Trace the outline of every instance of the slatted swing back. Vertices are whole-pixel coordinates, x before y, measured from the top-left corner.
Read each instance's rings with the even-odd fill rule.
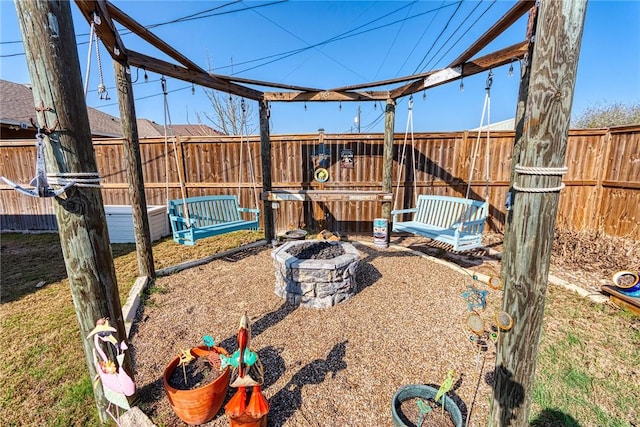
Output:
[[[259,210],[255,209],[240,207],[236,195],[212,195],[173,200],[169,201],[169,215],[174,241],[181,244],[192,245],[199,239],[240,230],[258,229],[259,225]],[[241,213],[248,213],[253,214],[251,219],[244,219]]]
[[[391,213],[393,217],[393,232],[407,232],[432,239],[452,246],[454,251],[461,251],[473,249],[482,246],[482,235],[488,214],[488,202],[469,199],[470,188],[473,176],[475,161],[478,151],[481,131],[479,129],[474,152],[470,167],[470,173],[465,198],[445,196],[423,195],[418,196],[415,208],[405,209],[394,209]],[[490,132],[489,128],[490,118],[490,90],[493,74],[490,70],[487,80],[485,101],[480,122],[481,129],[487,112],[487,143],[485,161],[486,192],[485,199],[488,195],[489,179],[489,152]],[[397,221],[405,214],[413,214],[410,221]],[[411,118],[411,102],[408,116]]]

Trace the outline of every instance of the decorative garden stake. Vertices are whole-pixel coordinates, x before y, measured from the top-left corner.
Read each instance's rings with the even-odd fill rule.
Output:
[[[135,384],[122,367],[123,362],[125,358],[125,352],[128,348],[124,341],[119,343],[113,334],[118,331],[110,325],[108,319],[103,318],[96,320],[96,327],[88,334],[87,339],[93,338],[94,345],[93,356],[94,363],[97,373],[94,384],[94,388],[101,380],[104,394],[109,403],[106,412],[112,417],[119,427],[120,409],[129,410],[130,407],[127,396],[132,396],[135,392]],[[101,342],[108,343],[114,347],[116,354],[116,360],[114,361],[108,358],[104,350],[102,349]],[[111,411],[111,405],[116,405],[115,416]]]
[[[461,294],[462,298],[467,302],[468,306],[468,310],[471,311],[475,308],[479,308],[484,309],[486,306],[486,296],[488,292],[485,290],[478,290],[474,285],[469,285],[467,290]]]
[[[453,385],[453,376],[455,375],[455,371],[450,369],[447,374],[438,391],[434,399],[437,404],[441,397],[442,399],[441,405],[442,409],[442,413],[444,413],[444,405],[445,407],[444,395],[449,391],[450,391]]]
[[[257,354],[250,349],[251,330],[248,317],[246,313],[241,318],[237,339],[239,348],[231,357],[221,356],[222,366],[233,366],[231,387],[237,388],[236,392],[225,407],[225,412],[229,419],[231,426],[266,426],[267,417],[266,416],[269,411],[269,405],[261,390],[261,385],[264,381],[264,370]],[[247,387],[251,387],[250,397],[247,404]]]

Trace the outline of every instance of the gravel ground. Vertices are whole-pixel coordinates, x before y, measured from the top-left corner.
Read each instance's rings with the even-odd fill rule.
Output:
[[[363,256],[358,269],[358,292],[352,298],[329,309],[294,308],[274,294],[274,274],[270,247],[252,249],[168,276],[157,279],[154,292],[139,311],[131,339],[141,409],[159,425],[174,426],[184,425],[172,412],[162,386],[161,375],[167,363],[183,349],[200,344],[204,335],[212,334],[221,346],[232,352],[237,348],[235,337],[240,317],[246,310],[252,322],[252,349],[258,353],[265,368],[264,393],[271,405],[268,426],[392,426],[390,408],[393,394],[404,384],[440,384],[449,369],[456,370],[457,380],[451,394],[461,405],[464,419],[470,413],[470,426],[486,425],[495,353],[491,343],[484,352],[477,352],[463,326],[468,315],[467,304],[460,296],[473,281],[468,274],[405,251],[378,248],[355,243]],[[501,293],[479,283],[478,288],[488,291],[489,306],[485,313],[489,317],[500,303]],[[207,426],[227,426],[228,422],[222,409]]]

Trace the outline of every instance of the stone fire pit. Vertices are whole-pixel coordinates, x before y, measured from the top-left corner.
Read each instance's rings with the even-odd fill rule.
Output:
[[[286,243],[272,252],[276,276],[275,293],[282,298],[297,305],[318,308],[327,308],[351,297],[356,291],[356,273],[358,262],[361,256],[358,250],[350,243],[315,240],[306,240],[302,241],[291,241]]]

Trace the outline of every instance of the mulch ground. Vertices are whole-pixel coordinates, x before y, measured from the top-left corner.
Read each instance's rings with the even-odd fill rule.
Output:
[[[329,309],[295,308],[274,294],[274,274],[270,247],[252,249],[168,276],[157,279],[154,292],[139,311],[132,332],[131,341],[141,409],[159,424],[169,426],[185,425],[173,414],[163,389],[161,375],[167,363],[183,349],[201,344],[203,335],[211,335],[230,353],[237,349],[236,336],[240,316],[246,311],[252,322],[252,349],[257,352],[265,368],[264,393],[271,406],[269,426],[326,426],[329,419],[332,425],[391,426],[391,396],[404,384],[440,384],[449,369],[455,370],[457,378],[450,395],[460,404],[464,419],[470,418],[469,426],[486,425],[495,357],[493,342],[485,340],[480,351],[464,326],[468,315],[467,302],[460,297],[472,283],[487,291],[488,308],[482,314],[488,318],[500,307],[501,292],[480,285],[455,265],[490,274],[499,271],[499,259],[484,253],[454,255],[420,240],[402,239],[397,243],[451,261],[454,268],[402,251],[355,243],[363,257],[358,270],[358,288],[355,296]],[[629,244],[608,240],[581,246],[569,235],[568,243],[574,249],[554,251],[552,271],[571,271],[566,265],[573,264],[575,274],[590,278],[579,281],[584,286],[596,286],[617,270],[638,267],[636,241]],[[589,266],[598,269],[595,273],[578,265],[588,258],[607,250],[616,252],[606,260],[592,257]],[[207,426],[227,426],[228,422],[222,409]],[[488,245],[499,252],[501,239],[496,236]],[[225,403],[235,390],[230,389]],[[618,251],[627,252],[626,259]]]

